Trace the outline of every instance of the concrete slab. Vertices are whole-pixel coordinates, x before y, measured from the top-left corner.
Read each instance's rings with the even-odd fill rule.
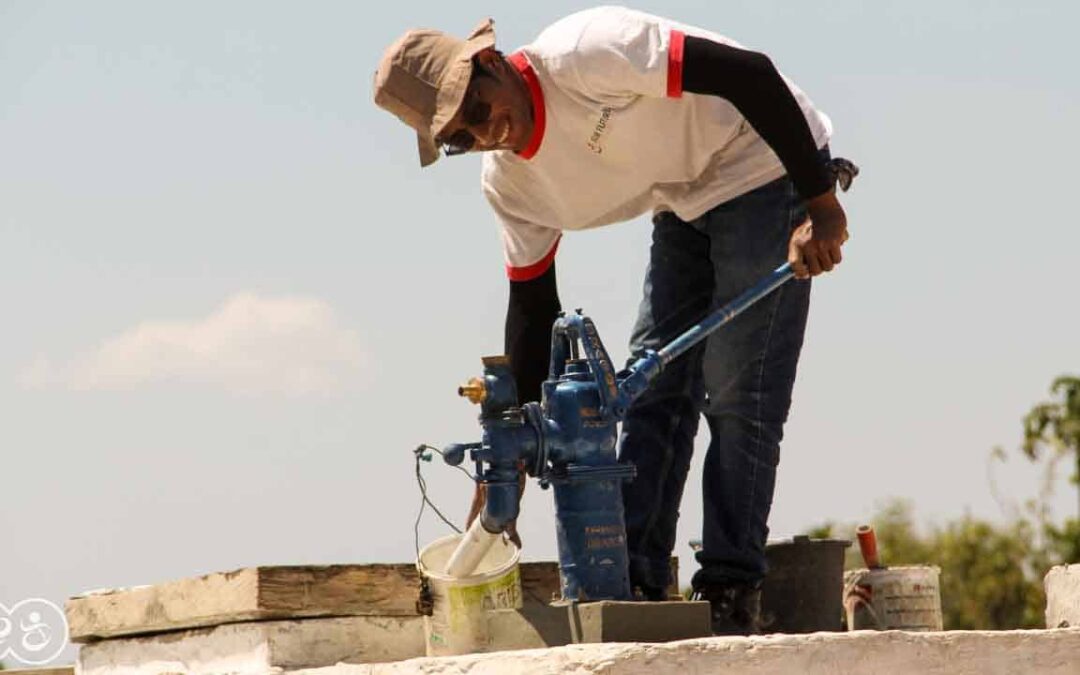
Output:
[[[1080,564],[1053,567],[1044,579],[1045,592],[1047,597],[1046,624],[1048,628],[1080,627]]]
[[[493,650],[526,649],[559,646],[582,643],[617,642],[663,642],[711,635],[709,603],[705,602],[674,601],[668,602],[626,602],[602,601],[564,606],[528,606],[518,610],[501,610],[491,613],[488,620],[488,630]]]
[[[1080,671],[1080,629],[1026,631],[969,631],[933,632],[872,631],[700,639],[658,644],[582,644],[562,647],[443,658],[423,658],[389,664],[344,665],[315,669],[287,671],[282,675],[476,675],[647,675],[723,673],[727,675],[835,675],[839,673],[873,673],[877,675],[1012,675],[1035,673],[1042,675],[1077,675]]]
[[[116,638],[81,645],[76,665],[78,675],[159,675],[163,673],[201,675],[228,673],[232,675],[263,674],[288,669],[315,668],[342,662],[357,663],[398,661],[423,655],[426,651],[422,616],[407,617],[349,617],[239,623],[149,636]]]

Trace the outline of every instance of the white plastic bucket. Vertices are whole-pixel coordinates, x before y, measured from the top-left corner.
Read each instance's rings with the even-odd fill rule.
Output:
[[[884,630],[939,631],[943,629],[939,579],[940,569],[935,566],[899,566],[879,569],[861,569],[848,571],[845,575],[844,592],[844,604],[849,630]]]
[[[455,655],[488,651],[490,645],[486,612],[497,609],[515,609],[523,606],[519,567],[520,550],[502,536],[492,545],[472,574],[461,578],[450,577],[444,573],[447,563],[461,540],[462,535],[456,534],[436,540],[421,551],[417,564],[420,574],[427,580],[433,603],[432,615],[424,617],[427,656]]]

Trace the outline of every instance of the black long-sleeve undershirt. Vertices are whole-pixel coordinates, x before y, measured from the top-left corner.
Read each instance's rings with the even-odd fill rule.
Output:
[[[553,261],[551,265],[540,277],[527,281],[511,281],[505,329],[505,350],[510,359],[516,382],[519,402],[540,401],[541,385],[548,375],[551,334],[552,325],[561,310],[556,283],[555,265]]]
[[[720,96],[731,102],[779,157],[800,194],[806,199],[822,194],[831,188],[832,180],[825,164],[821,161],[809,126],[796,100],[769,58],[763,54],[713,42],[702,38],[687,36],[684,43],[683,90],[687,92]],[[514,373],[520,402],[539,401],[542,383],[548,375],[551,327],[560,310],[554,262],[541,276],[528,281],[511,281],[505,329],[505,350]]]
[[[819,157],[812,133],[799,104],[770,59],[763,54],[718,43],[702,38],[687,36],[684,43],[683,91],[720,96],[732,104],[778,156],[801,196],[808,199],[827,192],[832,186],[832,180],[825,164]]]

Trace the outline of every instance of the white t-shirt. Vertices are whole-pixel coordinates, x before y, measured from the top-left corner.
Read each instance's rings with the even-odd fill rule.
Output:
[[[714,33],[621,7],[602,7],[573,14],[546,28],[534,42],[509,57],[528,83],[533,100],[535,129],[528,148],[520,154],[503,150],[483,154],[482,189],[501,222],[507,273],[512,280],[527,280],[543,274],[553,260],[562,231],[586,229],[623,221],[647,212],[672,211],[683,220],[694,220],[715,206],[781,177],[786,172],[777,156],[729,102],[719,97],[682,92],[682,56],[685,34],[739,47],[736,42]],[[785,79],[805,115],[818,148],[828,144],[832,124],[795,85]]]

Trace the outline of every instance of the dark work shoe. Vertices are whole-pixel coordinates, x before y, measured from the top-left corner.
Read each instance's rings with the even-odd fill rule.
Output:
[[[758,585],[730,583],[694,586],[692,599],[705,600],[711,604],[712,630],[714,635],[750,635],[760,633],[762,628],[761,613],[761,591]]]
[[[668,599],[667,591],[669,570],[665,569],[657,570],[644,558],[636,556],[631,556],[628,567],[630,585],[632,589],[633,599],[639,601],[663,601]]]

